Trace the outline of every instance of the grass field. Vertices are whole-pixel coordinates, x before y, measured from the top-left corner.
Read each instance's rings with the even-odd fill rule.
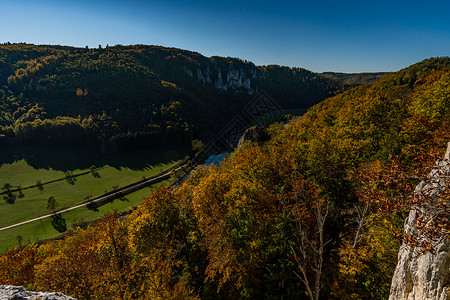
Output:
[[[64,177],[64,172],[69,171],[79,173],[88,170],[91,165],[99,166],[98,175],[88,174],[77,177],[73,185],[64,180],[45,185],[42,191],[36,188],[28,189],[23,191],[23,198],[16,197],[14,203],[10,204],[0,197],[0,228],[6,226],[31,219],[48,213],[46,206],[46,200],[52,195],[58,203],[58,209],[73,206],[84,201],[86,196],[96,196],[111,190],[115,187],[120,187],[154,175],[172,166],[183,159],[188,149],[175,150],[170,148],[159,148],[111,156],[100,156],[86,148],[34,147],[32,149],[26,148],[4,149],[0,150],[0,181],[0,187],[7,183],[13,186],[27,186],[36,184],[37,180],[44,182]],[[51,224],[51,218],[0,231],[0,253],[18,244],[20,239],[24,243],[48,238],[58,234]],[[66,225],[69,229],[74,222],[80,222],[94,219],[107,212],[122,211],[129,207],[136,205],[150,192],[149,187],[126,196],[126,200],[117,200],[100,207],[97,212],[84,207],[62,214]],[[10,155],[15,151],[15,156]]]
[[[126,201],[117,199],[98,208],[98,211],[94,211],[84,207],[61,214],[68,228],[74,227],[78,224],[99,218],[108,212],[121,212],[126,210],[130,207],[135,206],[142,202],[143,198],[149,195],[152,189],[153,189],[160,185],[170,183],[165,181],[135,192],[126,196]],[[27,243],[39,241],[54,237],[60,234],[52,225],[50,217],[41,221],[37,221],[6,230],[0,232],[0,253],[1,253],[15,246],[19,246],[19,242],[23,245]],[[21,242],[18,241],[20,236]]]

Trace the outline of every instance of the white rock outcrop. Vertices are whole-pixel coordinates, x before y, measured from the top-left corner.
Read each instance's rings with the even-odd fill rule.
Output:
[[[404,245],[401,246],[398,257],[398,263],[392,281],[389,300],[450,300],[450,244],[449,240],[445,239],[433,244],[435,253],[420,254],[417,249]],[[450,174],[450,142],[447,151],[443,160],[438,160],[434,168],[429,175],[431,180],[428,182],[422,182],[418,184],[415,190],[416,194],[426,194],[431,196],[435,196],[442,192],[442,190],[449,187],[442,183]],[[422,215],[425,219],[437,210],[432,208],[426,211],[418,208],[413,208],[405,222],[404,232],[415,235],[417,232],[415,225],[417,220],[416,217]]]
[[[65,295],[61,293],[55,293],[39,292],[27,291],[24,287],[20,286],[14,286],[0,285],[0,300],[58,300],[76,300],[76,299]]]
[[[204,69],[197,67],[194,71],[185,67],[183,67],[186,74],[191,77],[195,78],[204,86],[207,84],[212,84],[217,89],[225,91],[232,90],[242,90],[251,95],[257,93],[258,89],[255,85],[255,81],[265,78],[264,74],[253,65],[248,65],[245,69],[242,67],[236,67],[230,64],[227,69],[222,70],[216,63],[212,64],[208,64]]]

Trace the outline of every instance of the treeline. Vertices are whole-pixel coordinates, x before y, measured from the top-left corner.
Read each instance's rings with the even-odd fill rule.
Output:
[[[133,46],[120,46],[92,49],[57,46],[39,46],[24,44],[0,45],[0,138],[2,142],[37,143],[91,144],[107,152],[123,151],[131,147],[142,147],[165,144],[187,144],[194,138],[208,139],[215,134],[244,107],[259,90],[266,90],[281,107],[307,108],[342,89],[342,84],[302,69],[293,69],[276,66],[259,67],[239,59],[214,57],[207,58],[197,53],[171,48],[139,45]],[[75,131],[74,139],[64,138],[67,131]]]
[[[124,221],[113,215],[106,216],[95,225],[72,232],[64,239],[39,246],[33,244],[11,250],[0,257],[0,281],[4,284],[22,285],[39,290],[59,291],[81,299],[276,299],[387,299],[397,257],[398,239],[392,234],[402,232],[405,212],[410,206],[400,207],[388,214],[380,212],[380,203],[367,201],[369,193],[404,199],[397,175],[410,175],[408,185],[414,187],[418,181],[416,168],[432,167],[435,157],[428,160],[416,154],[433,153],[441,156],[450,136],[449,88],[450,84],[449,57],[427,60],[369,85],[356,88],[327,100],[313,107],[302,117],[284,126],[275,123],[268,129],[271,139],[261,146],[249,143],[234,152],[218,167],[199,167],[177,188],[162,187],[154,192]],[[377,173],[373,181],[366,181],[367,174]],[[380,178],[388,179],[381,185]],[[389,169],[394,161],[397,167]]]
[[[348,73],[328,72],[324,72],[320,74],[322,75],[329,78],[333,78],[348,85],[354,86],[367,84],[372,83],[376,81],[389,74],[388,72],[366,73]]]
[[[0,145],[25,144],[68,145],[74,146],[81,145],[91,145],[96,147],[102,153],[118,153],[132,150],[165,145],[185,145],[189,144],[191,137],[187,124],[183,124],[178,127],[170,124],[174,124],[173,119],[176,118],[170,109],[162,109],[164,115],[162,121],[163,125],[152,124],[140,129],[125,132],[121,131],[119,124],[105,114],[99,115],[91,115],[87,118],[75,117],[67,117],[45,118],[35,117],[30,119],[29,115],[41,109],[35,106],[18,118],[14,124],[0,128]],[[172,103],[172,109],[178,103]]]

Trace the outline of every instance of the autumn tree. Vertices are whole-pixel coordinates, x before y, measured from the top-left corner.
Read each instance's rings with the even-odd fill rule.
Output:
[[[96,224],[85,229],[77,228],[63,240],[55,241],[39,247],[39,252],[43,258],[40,264],[35,265],[35,274],[36,278],[34,286],[36,289],[43,290],[59,291],[80,299],[121,299],[128,298],[127,280],[128,276],[126,270],[128,264],[126,250],[126,231],[120,220],[117,219],[117,215],[108,214],[97,222]]]
[[[41,263],[43,258],[38,251],[38,246],[35,244],[29,244],[22,248],[14,248],[0,256],[0,281],[2,284],[13,285],[32,286],[35,281],[35,275],[34,268]]]
[[[137,286],[136,296],[154,299],[196,299],[195,291],[189,286],[190,276],[189,254],[191,246],[188,239],[190,233],[189,218],[181,211],[173,192],[165,186],[153,192],[133,215],[133,219],[128,226],[129,236],[129,245],[133,258],[131,265]]]
[[[201,244],[207,252],[209,261],[206,271],[206,280],[212,286],[216,286],[218,293],[230,298],[244,298],[283,295],[293,291],[296,284],[293,272],[292,254],[289,245],[294,226],[292,215],[288,208],[288,197],[285,191],[289,185],[289,178],[292,174],[292,162],[289,155],[281,155],[282,148],[248,144],[217,167],[201,168],[196,170],[184,186],[189,189],[192,209],[202,235]]]
[[[329,211],[329,202],[323,200],[316,186],[302,178],[294,182],[291,195],[294,202],[291,209],[296,222],[296,233],[298,237],[297,241],[291,246],[299,272],[295,272],[296,276],[299,278],[306,288],[309,299],[314,300],[318,300],[320,296],[322,271],[325,253],[325,247],[329,240],[326,240],[325,229],[325,224]]]
[[[349,224],[348,228],[352,228],[341,235],[342,242],[339,246],[338,251],[339,258],[338,267],[338,276],[335,278],[331,288],[333,296],[339,299],[386,299],[389,295],[391,281],[394,270],[396,266],[398,250],[398,241],[392,233],[403,229],[404,215],[386,215],[370,212],[367,203],[363,203],[354,209],[354,224]]]
[[[415,167],[406,168],[397,158],[393,157],[389,164],[363,174],[362,178],[365,183],[365,188],[360,194],[361,200],[372,204],[382,213],[392,213],[416,211],[416,234],[404,233],[396,233],[406,244],[415,247],[419,247],[422,252],[433,251],[433,245],[443,239],[449,239],[450,225],[447,211],[450,198],[450,192],[447,187],[450,183],[446,169],[448,164],[450,149],[444,159],[437,159],[436,166],[429,175],[430,166],[425,169],[424,165],[433,166],[433,160],[436,156],[429,153],[417,155],[418,165]]]

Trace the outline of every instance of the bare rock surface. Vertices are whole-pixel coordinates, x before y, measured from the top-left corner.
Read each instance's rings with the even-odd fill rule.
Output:
[[[450,240],[444,239],[433,245],[435,252],[433,253],[420,254],[418,250],[412,247],[402,245],[399,251],[398,262],[393,278],[391,287],[389,300],[450,300]],[[443,160],[438,160],[434,168],[429,175],[432,180],[426,183],[422,182],[416,186],[415,193],[426,193],[432,196],[437,196],[443,189],[450,187],[440,184],[443,178],[450,176],[450,142],[447,151]],[[435,212],[433,209],[425,211],[418,208],[413,208],[405,222],[404,231],[410,234],[414,234],[418,231],[415,226],[416,222],[416,216],[422,216],[426,217]]]
[[[264,142],[270,139],[270,137],[266,129],[262,127],[257,126],[253,126],[253,127],[248,128],[239,140],[238,145],[238,149],[242,146],[245,141],[250,141],[256,143],[260,145]]]
[[[55,293],[39,292],[27,291],[24,287],[20,286],[14,286],[0,285],[0,300],[75,300],[77,299],[65,295],[61,293]]]

